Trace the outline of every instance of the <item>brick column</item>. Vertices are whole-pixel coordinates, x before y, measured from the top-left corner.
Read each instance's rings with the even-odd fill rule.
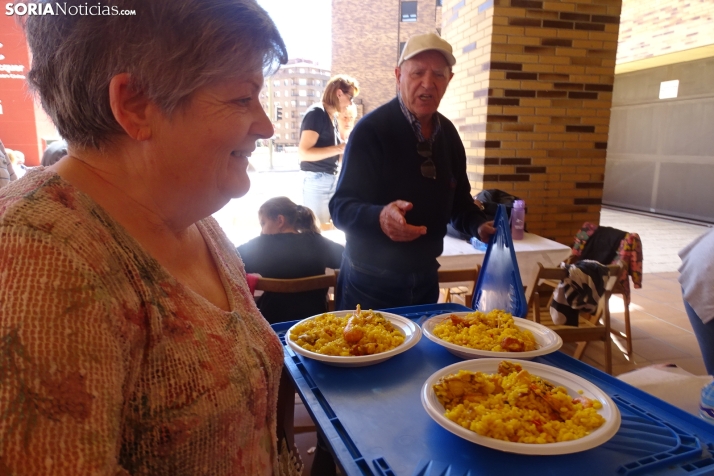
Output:
[[[508,191],[525,199],[528,207],[527,226],[529,231],[571,245],[575,233],[585,221],[599,222],[620,12],[622,0],[570,0],[552,1],[520,0],[444,0],[442,12],[442,36],[453,45],[457,59],[454,79],[442,103],[441,112],[453,120],[459,129],[467,151],[469,176],[474,190],[496,188]]]

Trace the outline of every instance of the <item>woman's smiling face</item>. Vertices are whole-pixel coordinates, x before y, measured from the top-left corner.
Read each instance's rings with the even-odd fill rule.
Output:
[[[250,180],[247,174],[248,158],[255,148],[257,140],[272,137],[273,126],[260,104],[259,95],[263,82],[262,73],[257,73],[243,80],[226,80],[198,89],[186,106],[178,110],[168,118],[164,118],[155,130],[158,147],[158,157],[162,158],[166,178],[179,190],[185,190],[200,199],[212,204],[217,203],[221,207],[231,199],[245,195],[250,187]]]

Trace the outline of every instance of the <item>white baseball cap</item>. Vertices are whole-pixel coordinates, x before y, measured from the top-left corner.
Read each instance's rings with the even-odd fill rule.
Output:
[[[429,33],[411,36],[407,41],[404,47],[397,66],[401,66],[403,62],[425,51],[434,50],[440,52],[445,58],[449,66],[453,66],[456,62],[456,60],[452,53],[452,47],[450,44],[435,33]]]

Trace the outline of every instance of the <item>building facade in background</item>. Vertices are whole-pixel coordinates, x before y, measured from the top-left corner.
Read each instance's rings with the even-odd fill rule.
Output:
[[[710,132],[714,117],[714,6],[712,0],[471,0],[333,0],[333,67],[361,79],[366,113],[392,98],[396,91],[394,69],[403,43],[411,34],[435,31],[452,44],[457,61],[453,78],[439,111],[455,123],[467,151],[467,170],[473,191],[497,188],[526,199],[528,230],[569,245],[584,221],[598,222],[602,203],[628,208],[714,222],[714,189],[705,185],[714,182],[714,135]],[[660,99],[660,88],[671,89],[677,79],[679,96]]]
[[[532,0],[424,0],[412,1],[384,0],[333,0],[333,70],[346,72],[359,78],[364,87],[364,100],[366,113],[392,98],[396,92],[394,70],[402,44],[411,34],[435,31],[452,44],[457,62],[453,70],[455,74],[439,110],[453,122],[459,131],[467,154],[467,171],[474,193],[484,189],[502,189],[527,200],[527,230],[569,244],[584,221],[598,221],[601,204],[610,109],[621,4],[621,0],[563,0],[556,2]],[[415,8],[416,18],[409,17]]]
[[[266,78],[260,97],[261,103],[266,113],[273,123],[275,131],[273,138],[273,143],[278,149],[286,147],[297,147],[299,140],[300,125],[307,109],[313,104],[321,101],[323,91],[330,77],[330,71],[321,67],[315,62],[304,59],[291,59],[276,72],[273,76]]]
[[[402,1],[398,0],[332,0],[332,71],[336,74],[347,74],[356,78],[360,85],[359,102],[365,115],[396,96],[396,82],[394,71],[404,43],[412,35],[422,33],[441,32],[441,0]]]

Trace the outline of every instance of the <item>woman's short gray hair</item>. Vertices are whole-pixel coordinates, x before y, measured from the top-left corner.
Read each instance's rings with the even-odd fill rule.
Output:
[[[253,0],[105,0],[102,5],[119,12],[133,10],[135,15],[31,15],[26,17],[24,26],[33,57],[28,79],[31,87],[38,92],[43,106],[54,122],[61,135],[71,144],[100,148],[123,130],[114,117],[109,104],[109,83],[113,76],[127,72],[131,78],[131,86],[144,94],[168,116],[188,101],[196,90],[217,80],[242,77],[262,70],[265,75],[270,74],[287,61],[287,51],[277,28],[267,13]],[[87,5],[86,0],[67,0],[65,5]]]

